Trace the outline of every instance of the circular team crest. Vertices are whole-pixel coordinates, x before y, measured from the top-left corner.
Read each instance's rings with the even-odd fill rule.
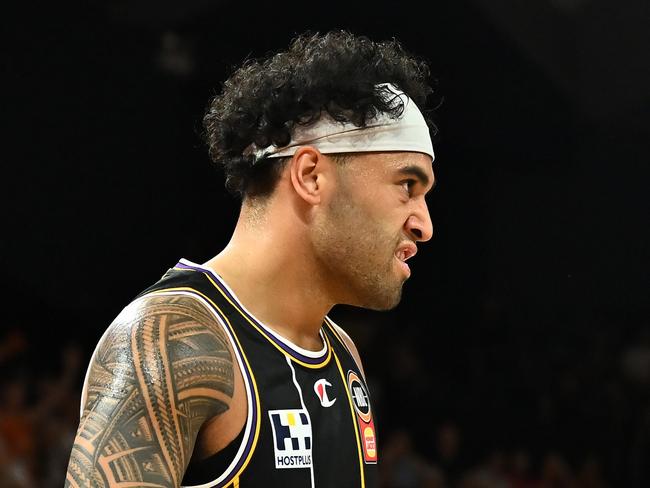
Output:
[[[356,373],[350,370],[348,373],[348,386],[354,407],[361,420],[363,420],[366,424],[370,422],[372,418],[368,390]]]

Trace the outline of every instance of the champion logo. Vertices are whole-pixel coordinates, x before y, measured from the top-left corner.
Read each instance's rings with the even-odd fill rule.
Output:
[[[322,406],[325,407],[330,407],[336,402],[336,398],[330,400],[328,396],[326,386],[332,386],[330,382],[325,379],[320,379],[314,383],[314,390],[319,399]]]

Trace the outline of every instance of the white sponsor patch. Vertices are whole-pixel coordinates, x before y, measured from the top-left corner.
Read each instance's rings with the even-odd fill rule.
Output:
[[[307,468],[312,467],[312,431],[308,416],[306,411],[302,409],[288,409],[284,410],[271,410],[268,412],[273,432],[275,464],[276,469]]]

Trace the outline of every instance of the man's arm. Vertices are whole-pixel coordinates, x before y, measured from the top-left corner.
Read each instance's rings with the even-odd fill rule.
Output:
[[[122,483],[126,486],[175,488],[179,486],[190,459],[198,431],[204,422],[228,410],[234,389],[233,358],[226,335],[221,326],[202,303],[190,297],[178,295],[146,297],[130,305],[117,317],[101,340],[90,364],[83,395],[84,408],[70,457],[65,487],[112,487]]]

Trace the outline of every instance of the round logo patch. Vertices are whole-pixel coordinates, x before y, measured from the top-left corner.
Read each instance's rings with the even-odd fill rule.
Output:
[[[368,424],[371,420],[371,413],[370,402],[367,388],[365,386],[356,373],[350,370],[348,373],[348,386],[354,407],[361,420]]]

